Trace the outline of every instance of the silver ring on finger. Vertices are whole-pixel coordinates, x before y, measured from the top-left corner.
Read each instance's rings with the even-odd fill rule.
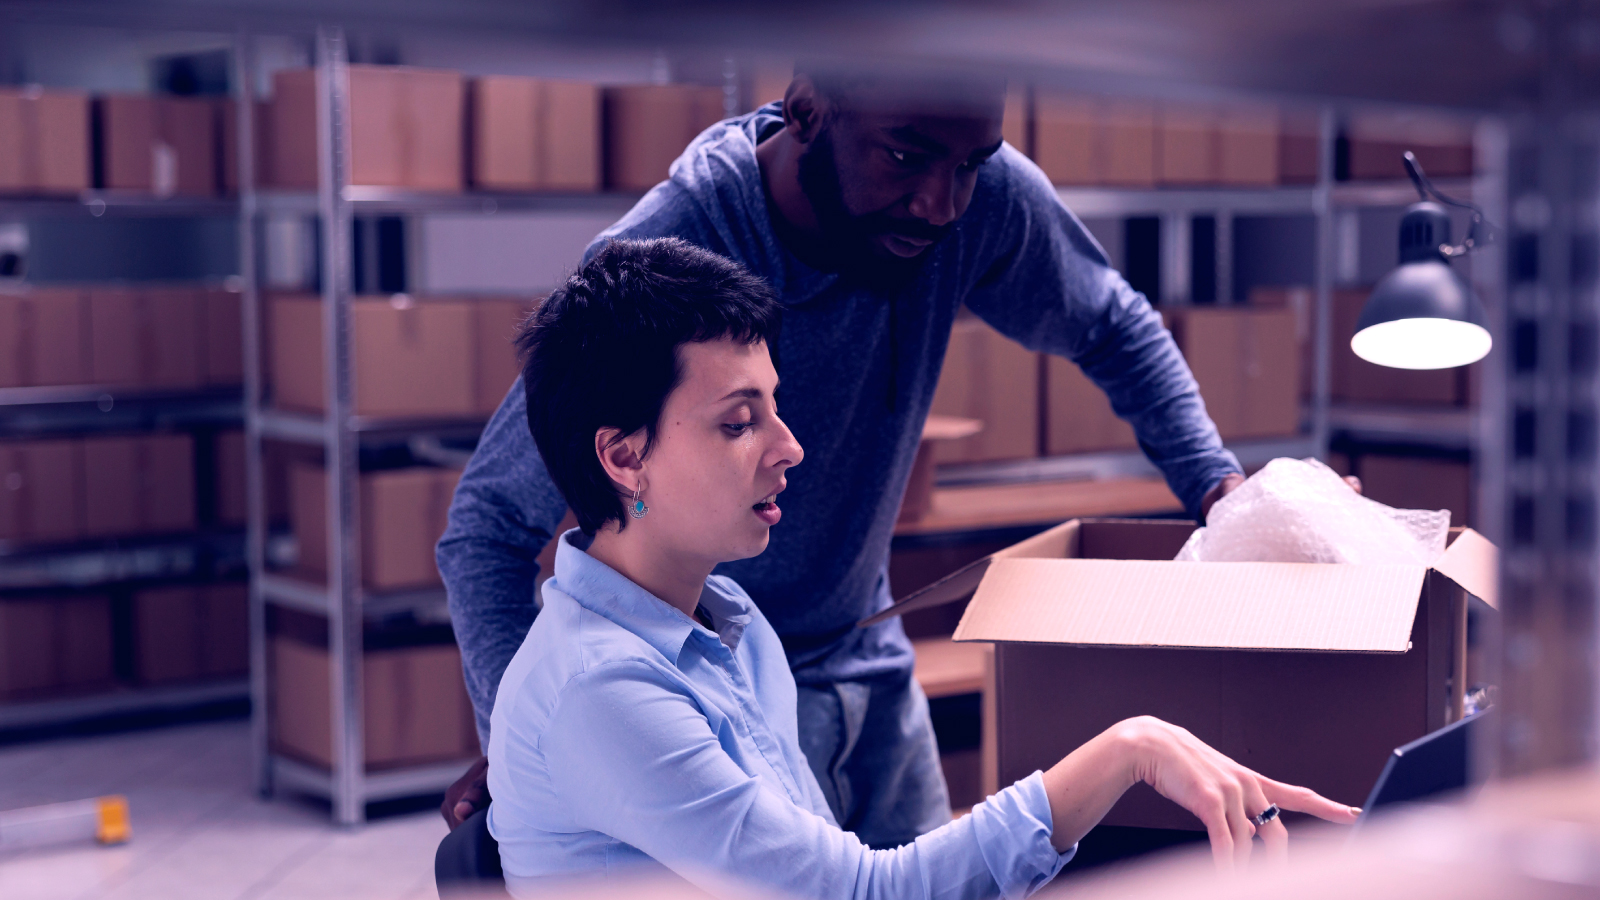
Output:
[[[1266,810],[1250,819],[1253,824],[1258,827],[1262,826],[1278,818],[1280,810],[1276,803],[1268,806]]]

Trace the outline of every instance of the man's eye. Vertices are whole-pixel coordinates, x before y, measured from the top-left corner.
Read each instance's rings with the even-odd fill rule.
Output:
[[[909,159],[909,154],[905,151],[893,149],[889,149],[889,154],[897,163],[906,164]]]

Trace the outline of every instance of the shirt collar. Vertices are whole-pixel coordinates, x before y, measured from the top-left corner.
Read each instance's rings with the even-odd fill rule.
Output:
[[[649,592],[586,552],[593,539],[574,527],[560,536],[554,566],[556,587],[580,605],[638,636],[676,665],[686,642],[697,634],[711,641],[719,640],[731,650],[735,649],[751,617],[747,599],[727,591],[709,577],[699,599],[717,628],[716,634],[707,630],[692,618]]]

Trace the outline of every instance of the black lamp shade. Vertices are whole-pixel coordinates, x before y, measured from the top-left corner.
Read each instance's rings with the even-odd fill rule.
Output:
[[[1362,311],[1350,346],[1358,356],[1376,364],[1402,369],[1431,369],[1455,367],[1477,361],[1489,353],[1492,343],[1483,306],[1469,286],[1451,267],[1439,248],[1449,242],[1449,218],[1441,206],[1425,201],[1409,207],[1401,227],[1401,265],[1378,283]]]

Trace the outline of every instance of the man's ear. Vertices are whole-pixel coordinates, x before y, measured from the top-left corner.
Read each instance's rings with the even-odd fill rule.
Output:
[[[828,100],[820,94],[810,76],[803,73],[797,73],[792,80],[785,96],[783,107],[785,127],[798,142],[805,144],[814,139],[820,130],[828,108]]]
[[[595,434],[595,452],[607,476],[624,491],[629,494],[644,489],[643,464],[643,453],[646,436],[645,428],[624,437],[619,428],[612,427],[598,428]]]

